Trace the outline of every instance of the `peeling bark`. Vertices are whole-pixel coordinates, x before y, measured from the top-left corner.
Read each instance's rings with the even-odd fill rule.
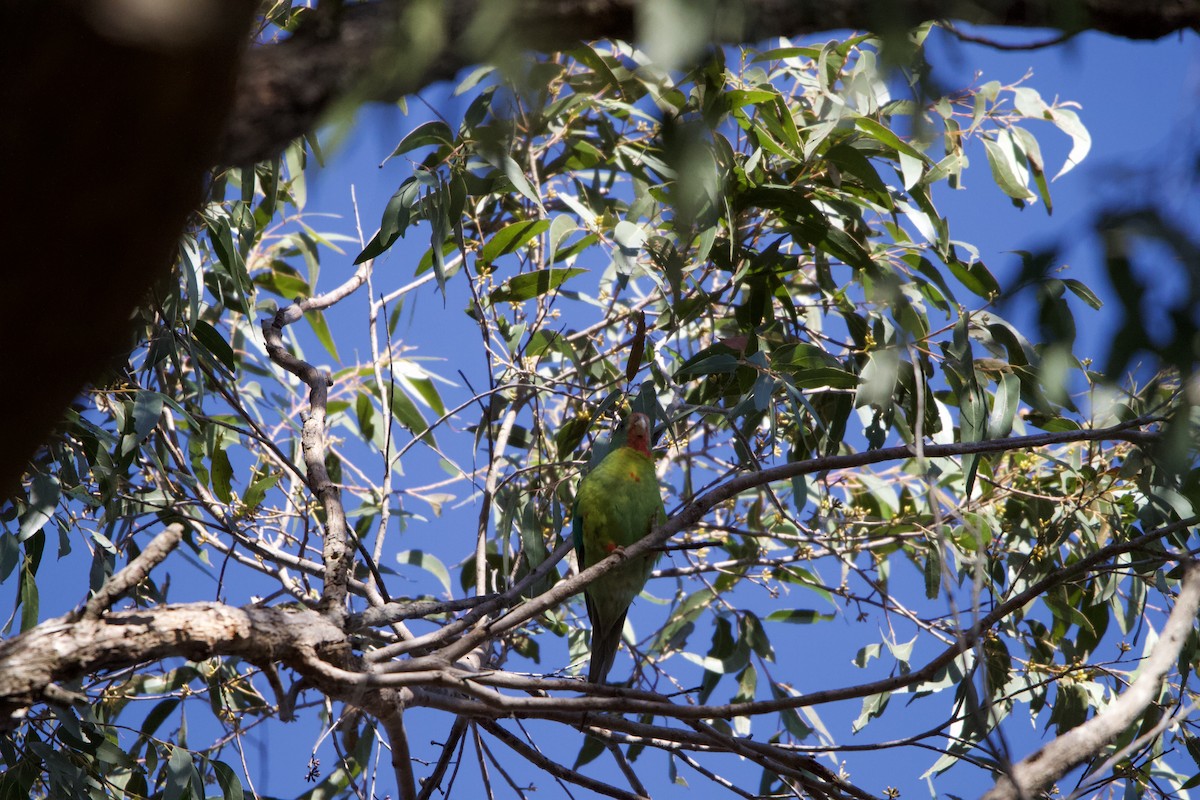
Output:
[[[345,643],[344,633],[320,614],[306,609],[278,607],[234,607],[214,602],[162,606],[110,614],[98,619],[83,618],[73,621],[66,617],[48,621],[22,634],[0,642],[0,727],[29,705],[53,699],[54,684],[147,661],[177,657],[200,660],[214,656],[238,656],[256,663],[280,662],[297,669],[311,653],[326,652]]]

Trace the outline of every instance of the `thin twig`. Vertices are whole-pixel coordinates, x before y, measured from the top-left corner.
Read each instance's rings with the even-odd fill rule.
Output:
[[[638,795],[630,793],[589,777],[563,766],[530,747],[494,721],[478,720],[476,724],[534,765],[555,777],[606,796],[624,800],[646,800],[647,794]]]
[[[941,27],[960,40],[965,42],[984,45],[990,48],[1002,51],[1030,51],[1050,48],[1063,44],[1076,36],[1078,32],[1066,32],[1059,35],[1035,42],[1021,43],[1005,43],[989,38],[966,33],[955,26],[944,22]]]
[[[417,800],[429,800],[435,790],[439,789],[449,764],[463,739],[468,723],[467,717],[457,716],[447,735],[446,741],[442,746],[442,751],[431,775],[421,781],[421,789]]]
[[[618,767],[630,785],[634,792],[640,796],[649,797],[648,792],[616,743],[612,741],[606,741],[605,746],[616,762]]]

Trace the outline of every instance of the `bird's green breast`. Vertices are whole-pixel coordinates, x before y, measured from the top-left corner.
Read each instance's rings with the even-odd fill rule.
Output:
[[[606,557],[616,548],[629,546],[650,532],[655,526],[665,521],[665,511],[657,482],[653,460],[647,455],[628,447],[620,447],[613,451],[582,480],[577,491],[574,531],[581,569],[589,567]]]

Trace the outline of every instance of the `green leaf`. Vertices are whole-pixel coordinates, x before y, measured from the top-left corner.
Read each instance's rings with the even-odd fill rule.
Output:
[[[491,292],[488,299],[490,304],[502,302],[520,302],[543,295],[556,289],[569,279],[587,271],[579,268],[550,268],[513,276],[499,287]]]
[[[987,409],[984,394],[976,379],[974,360],[969,332],[969,319],[964,315],[957,321],[953,330],[953,341],[949,351],[951,357],[948,364],[952,369],[946,374],[951,381],[959,407],[960,443],[981,442],[987,434]],[[962,455],[963,470],[965,477],[964,496],[971,496],[980,457],[979,453]]]
[[[480,254],[481,263],[490,264],[501,256],[514,252],[538,235],[550,228],[551,224],[550,220],[540,219],[511,223],[500,230],[485,243]],[[561,215],[554,220],[567,219],[570,223],[570,218]]]
[[[572,770],[577,770],[582,766],[586,765],[604,753],[606,748],[602,741],[593,736],[585,736],[583,744],[572,766]]]
[[[26,502],[27,506],[21,517],[21,522],[17,538],[17,542],[23,542],[44,528],[47,522],[51,519],[61,497],[61,484],[55,476],[38,473],[32,478]]]
[[[869,159],[857,148],[847,144],[839,144],[829,148],[824,157],[861,180],[865,186],[874,192],[878,198],[890,203],[890,194],[888,188]]]
[[[845,230],[831,226],[825,232],[824,238],[817,242],[817,247],[849,266],[865,269],[871,268],[872,264],[871,255],[857,239]]]
[[[1088,286],[1077,280],[1073,279],[1063,279],[1062,282],[1069,290],[1095,310],[1099,310],[1103,304],[1099,298]]]
[[[751,612],[745,610],[739,618],[740,637],[755,653],[765,660],[770,661],[775,661],[775,654],[769,638],[758,617]]]
[[[432,554],[419,550],[405,550],[396,554],[396,559],[399,564],[416,566],[432,574],[441,584],[448,598],[452,593],[450,575],[442,561]]]
[[[879,657],[883,647],[878,643],[873,643],[860,648],[852,662],[859,668],[865,668],[871,660]]]
[[[244,796],[243,787],[235,770],[220,760],[214,760],[210,763],[218,783],[221,788],[223,800],[243,800]]]
[[[1090,703],[1087,688],[1082,684],[1059,681],[1057,685],[1056,696],[1047,725],[1055,725],[1056,735],[1060,736],[1086,721]]]
[[[143,738],[147,739],[153,736],[163,722],[173,714],[181,702],[179,698],[167,698],[157,702],[146,716],[139,728],[139,732]]]
[[[0,533],[0,583],[5,582],[20,559],[20,540],[17,536],[7,533]]]
[[[412,387],[419,396],[439,417],[446,414],[446,408],[432,380],[428,378],[418,377],[405,377],[400,378],[403,382]]]
[[[880,717],[886,708],[891,697],[891,693],[880,693],[867,696],[863,700],[859,716],[851,725],[851,731],[857,735],[871,720]]]
[[[578,223],[568,214],[557,214],[551,222],[549,236],[549,253],[551,257],[551,264],[560,260],[558,254],[560,247],[570,234],[578,228]]]
[[[1044,119],[1049,117],[1049,108],[1038,92],[1030,87],[1018,86],[1013,88],[1013,106],[1021,115],[1034,119]]]
[[[320,342],[335,361],[341,362],[329,327],[323,312],[318,309],[307,311],[304,315]]]
[[[229,504],[232,500],[232,482],[233,468],[226,452],[222,446],[217,446],[212,455],[210,468],[212,489],[221,502]]]
[[[422,437],[428,436],[430,442],[434,441],[432,433],[427,433],[429,426],[427,422],[416,405],[398,382],[393,382],[390,395],[391,410],[397,421],[414,435]]]
[[[816,622],[831,621],[835,619],[837,615],[823,613],[810,609],[784,609],[771,612],[765,619],[770,622],[780,622],[794,624],[811,624]]]
[[[1009,129],[1019,145],[1018,150],[1024,154],[1029,170],[1033,177],[1035,186],[1047,209],[1048,214],[1052,213],[1053,206],[1045,171],[1039,143],[1032,133],[1022,128],[1013,126]]]
[[[1030,200],[1036,196],[1027,187],[1028,172],[1021,162],[1024,158],[1024,151],[1018,152],[1019,147],[1012,136],[1007,131],[1001,130],[995,134],[995,139],[986,137],[983,140],[987,157],[994,181],[1008,195],[1017,200]]]
[[[1001,292],[999,284],[983,263],[977,260],[967,264],[955,258],[947,261],[947,266],[955,277],[965,287],[974,294],[985,299],[991,299],[999,296]]]
[[[1064,133],[1072,139],[1072,147],[1063,166],[1052,180],[1057,180],[1082,162],[1090,151],[1092,142],[1090,134],[1083,125],[1076,112],[1069,109],[1059,108],[1054,108],[1047,111],[1052,122]]]
[[[276,472],[267,475],[254,481],[246,491],[243,498],[243,502],[247,509],[252,511],[258,508],[265,496],[266,491],[275,486],[281,477],[281,473]]]
[[[862,371],[857,388],[855,402],[855,408],[866,407],[877,408],[886,413],[891,407],[901,362],[897,350],[889,348],[872,351],[869,355],[868,360]]]
[[[383,213],[379,230],[372,238],[364,249],[354,261],[356,265],[376,257],[391,247],[407,228],[412,217],[412,209],[419,198],[420,190],[420,183],[415,176],[405,180],[389,200]]]
[[[786,730],[799,741],[803,741],[813,734],[813,729],[802,720],[796,709],[792,708],[786,708],[779,711],[779,716]],[[772,681],[770,685],[772,698],[778,700],[795,697],[796,693],[791,688]]]
[[[134,431],[139,442],[145,439],[158,424],[164,404],[164,395],[156,392],[139,391],[133,407]]]
[[[987,438],[992,439],[1007,437],[1012,429],[1013,423],[1018,411],[1020,396],[1020,379],[1015,373],[1007,372],[999,376],[990,414],[987,421]]]
[[[297,210],[303,210],[307,197],[305,173],[306,161],[303,142],[296,140],[284,150],[284,161],[287,167],[288,177],[287,184],[288,192]]]
[[[237,363],[233,350],[221,334],[210,324],[202,320],[195,320],[192,325],[192,332],[194,339],[202,345],[205,349],[219,360],[231,373],[236,373]]]
[[[935,599],[939,596],[941,587],[941,553],[937,541],[931,543],[927,550],[923,571],[926,599]]]
[[[454,135],[446,123],[439,120],[434,120],[420,125],[407,134],[380,166],[386,163],[390,159],[420,147],[432,145],[439,146],[443,145],[452,146],[454,142]]]
[[[534,204],[545,213],[540,199],[527,179],[524,173],[511,156],[505,155],[502,159],[503,170],[505,175],[519,193]]]
[[[40,594],[34,576],[34,569],[27,560],[25,568],[21,569],[21,574],[18,592],[18,602],[21,608],[21,632],[28,631],[37,626],[40,620]]]
[[[902,140],[892,131],[876,120],[866,117],[857,117],[854,125],[860,130],[893,149],[899,154],[905,155],[924,163],[929,161],[924,154]]]
[[[472,70],[454,89],[453,96],[458,97],[468,92],[481,82],[483,79],[496,70],[496,67],[492,65],[482,65]]]
[[[163,795],[164,800],[183,800],[191,795],[192,781],[196,772],[195,766],[191,755],[184,747],[170,747],[171,754],[165,769],[166,778]]]

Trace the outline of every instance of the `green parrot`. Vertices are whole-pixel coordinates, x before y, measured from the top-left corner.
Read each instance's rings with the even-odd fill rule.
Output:
[[[580,570],[591,567],[612,553],[636,542],[667,520],[650,451],[650,419],[643,413],[634,413],[629,417],[625,444],[610,451],[579,484],[573,514],[573,538]],[[657,561],[657,554],[648,553],[625,563],[594,581],[584,591],[588,615],[592,625],[591,653],[588,682],[603,683],[612,666],[622,637],[624,621],[631,603],[644,587]]]

